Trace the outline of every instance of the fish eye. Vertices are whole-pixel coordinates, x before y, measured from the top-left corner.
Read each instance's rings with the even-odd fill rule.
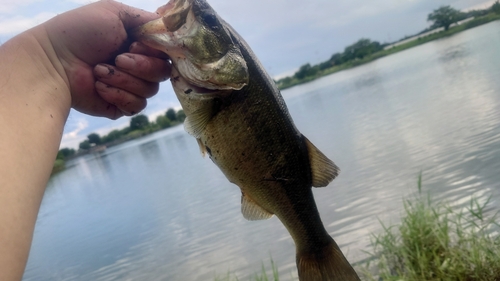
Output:
[[[214,14],[206,13],[203,17],[204,22],[209,26],[212,28],[217,26],[217,20]]]

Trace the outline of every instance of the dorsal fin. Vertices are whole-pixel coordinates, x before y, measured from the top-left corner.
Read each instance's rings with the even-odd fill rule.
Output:
[[[247,196],[242,192],[241,204],[241,211],[245,219],[252,221],[255,220],[263,220],[271,218],[273,214],[264,209],[257,204],[257,203]]]
[[[310,163],[311,168],[312,180],[312,186],[317,187],[323,187],[328,185],[334,178],[338,176],[340,169],[318,149],[304,136],[303,136],[307,146]]]

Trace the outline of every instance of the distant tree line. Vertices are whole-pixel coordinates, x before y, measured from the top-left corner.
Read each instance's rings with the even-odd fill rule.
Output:
[[[64,160],[78,153],[83,153],[94,147],[101,145],[105,145],[107,146],[115,144],[160,130],[168,128],[182,123],[186,117],[184,112],[182,109],[177,111],[170,107],[165,113],[157,117],[155,121],[150,121],[146,115],[140,114],[131,118],[129,126],[119,130],[117,129],[110,132],[106,135],[102,136],[96,133],[92,133],[88,135],[86,140],[82,141],[79,145],[79,150],[77,151],[71,148],[63,148],[59,150],[57,157],[58,160]]]
[[[350,62],[362,59],[369,55],[377,52],[383,49],[383,45],[376,41],[372,41],[369,39],[363,38],[351,45],[346,47],[342,53],[336,53],[331,56],[329,60],[323,62],[313,66],[308,63],[301,66],[297,72],[293,76],[284,78],[277,81],[278,86],[285,86],[293,82],[293,80],[305,80],[310,77],[315,77],[319,73],[324,70]]]
[[[362,38],[353,44],[345,48],[343,52],[333,54],[328,60],[315,65],[308,63],[303,65],[292,75],[274,82],[281,88],[285,88],[300,83],[309,81],[328,72],[328,70],[337,67],[358,65],[364,59],[381,52],[388,43],[382,44],[376,41],[371,41],[370,39]],[[433,25],[417,34],[421,34],[437,28],[443,27],[447,31],[451,25],[464,19],[482,17],[491,14],[500,14],[500,4],[498,0],[489,8],[482,10],[474,10],[466,12],[462,12],[449,6],[444,6],[440,7],[429,14],[427,19]],[[409,36],[402,39],[403,40],[414,36]]]
[[[500,14],[500,4],[498,0],[488,9],[478,10],[473,10],[466,12],[462,12],[449,6],[442,6],[434,11],[428,15],[428,21],[433,23],[429,29],[433,29],[442,27],[446,30],[448,30],[452,24],[456,23],[463,20],[470,18],[474,18],[484,16],[490,13]]]

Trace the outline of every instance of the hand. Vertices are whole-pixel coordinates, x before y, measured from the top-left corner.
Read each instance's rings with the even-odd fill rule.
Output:
[[[124,115],[134,115],[146,107],[146,99],[152,96],[158,91],[159,83],[169,78],[170,74],[170,66],[164,54],[138,43],[131,44],[126,31],[158,17],[158,15],[140,10],[114,1],[100,1],[60,15],[42,25],[56,55],[55,64],[61,63],[55,67],[68,86],[71,93],[72,107],[81,112],[92,115],[116,119]]]
[[[170,76],[170,66],[164,55],[139,44],[129,42],[127,31],[158,16],[112,1],[101,1],[57,16],[46,22],[18,35],[0,46],[0,127],[3,133],[0,141],[0,177],[0,281],[21,280],[28,254],[39,206],[56,156],[66,120],[71,106],[84,113],[116,119],[121,116],[134,114],[146,107],[146,99],[156,93],[159,83]]]

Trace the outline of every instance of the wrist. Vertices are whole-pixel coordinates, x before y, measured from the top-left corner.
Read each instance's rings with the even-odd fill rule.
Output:
[[[55,110],[67,116],[71,105],[71,100],[70,91],[68,85],[68,80],[61,63],[57,58],[54,50],[51,46],[50,41],[44,33],[43,28],[38,27],[22,33],[0,46],[0,55],[2,63],[0,65],[0,73],[7,74],[0,78],[0,84],[6,86],[1,89],[0,95],[12,95],[8,98],[18,98],[22,100],[23,96],[35,103],[41,103],[40,106],[51,110]],[[35,97],[37,100],[30,100]],[[31,92],[33,97],[29,97]]]
[[[59,53],[56,50],[57,41],[54,45],[46,29],[46,24],[43,24],[26,31],[26,36],[32,37],[35,41],[33,42],[29,42],[34,53],[34,60],[36,60],[43,66],[44,74],[51,79],[53,83],[60,84],[70,94],[70,83],[61,58]]]

